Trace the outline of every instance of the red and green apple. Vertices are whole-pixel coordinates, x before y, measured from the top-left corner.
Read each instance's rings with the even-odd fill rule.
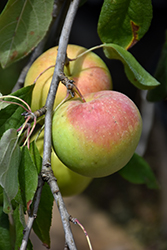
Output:
[[[126,164],[131,158],[134,153],[140,138],[142,127],[142,120],[138,109],[132,100],[131,100],[124,94],[114,91],[101,91],[94,93],[90,93],[84,96],[86,102],[82,102],[79,98],[77,99],[67,101],[58,108],[53,115],[52,128],[52,133],[53,147],[60,160],[70,169],[79,174],[90,177],[103,177],[111,174],[119,170],[126,165]]]

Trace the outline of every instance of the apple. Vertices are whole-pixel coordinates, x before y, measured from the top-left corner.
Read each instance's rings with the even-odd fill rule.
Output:
[[[69,79],[74,80],[76,85],[80,91],[82,95],[89,93],[96,92],[102,90],[108,90],[112,88],[112,82],[109,70],[103,61],[93,52],[89,52],[89,53],[79,58],[74,61],[70,61],[68,66],[64,66],[64,73]],[[33,90],[31,107],[33,112],[39,109],[45,105],[46,100],[49,89],[54,71],[54,67],[47,70],[46,69],[51,66],[54,66],[56,61],[58,47],[53,47],[45,52],[39,57],[36,60],[32,65],[29,70],[26,77],[24,86],[27,86],[33,84],[37,77],[40,76],[36,82]],[[68,58],[74,58],[86,50],[85,48],[75,45],[68,45],[67,50],[67,54]],[[54,109],[66,96],[67,92],[66,88],[63,84],[59,84],[58,90],[54,105]],[[42,75],[41,73],[45,70],[46,70]]]
[[[142,120],[138,109],[134,103],[124,94],[114,91],[101,91],[94,93],[90,93],[84,96],[86,102],[82,102],[79,98],[74,100],[68,101],[63,104],[54,112],[52,123],[52,141],[54,150],[61,161],[69,168],[75,172],[82,175],[95,178],[107,176],[119,170],[126,165],[132,156],[138,144],[140,138],[142,127]]]
[[[92,180],[92,178],[86,177],[76,173],[72,171],[63,164],[58,158],[53,150],[52,149],[51,158],[51,166],[55,177],[56,177],[59,188],[61,193],[63,197],[71,196],[79,194],[85,190]],[[43,148],[44,136],[44,132],[42,131],[36,142],[37,147],[42,157],[43,155]],[[31,140],[34,140],[34,136],[33,139]]]

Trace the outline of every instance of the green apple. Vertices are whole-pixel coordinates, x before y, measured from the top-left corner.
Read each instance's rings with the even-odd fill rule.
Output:
[[[92,178],[86,177],[76,173],[72,171],[63,164],[58,158],[53,150],[52,149],[51,158],[51,164],[53,172],[57,180],[58,185],[62,196],[71,196],[76,195],[84,191],[90,183],[92,180]],[[36,142],[37,147],[42,157],[43,155],[43,148],[44,136],[44,132],[42,132]]]
[[[78,59],[74,61],[70,61],[68,67],[64,66],[64,73],[69,79],[74,80],[76,85],[80,91],[82,95],[89,93],[96,92],[102,90],[108,90],[112,88],[112,82],[109,70],[103,61],[93,52],[89,52],[89,53]],[[33,84],[37,77],[41,74],[41,75],[36,82],[33,90],[31,107],[33,111],[37,110],[45,105],[46,100],[52,78],[54,70],[54,67],[49,69],[42,74],[41,73],[49,67],[53,65],[54,66],[56,60],[58,47],[53,47],[44,53],[33,63],[28,72],[26,77],[24,86],[27,86]],[[87,49],[76,45],[68,45],[67,50],[67,54],[68,58],[74,58],[81,53]],[[67,92],[66,88],[63,84],[59,84],[58,90],[54,105],[54,109],[66,96]]]
[[[86,102],[82,102],[79,98],[74,100],[68,101],[61,105],[56,111],[53,116],[52,127],[52,137],[54,150],[61,161],[68,167],[75,172],[90,177],[101,177],[109,175],[121,169],[131,158],[138,144],[140,138],[142,127],[142,120],[138,109],[134,103],[129,98],[123,94],[115,91],[100,91],[95,93],[91,93],[84,96]]]

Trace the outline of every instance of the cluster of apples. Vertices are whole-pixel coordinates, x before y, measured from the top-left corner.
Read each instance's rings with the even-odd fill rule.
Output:
[[[142,126],[142,120],[137,107],[128,97],[121,93],[112,90],[112,80],[108,69],[103,61],[92,51],[82,57],[70,62],[68,66],[64,68],[65,75],[70,79],[74,80],[76,85],[86,101],[85,103],[79,96],[67,101],[58,107],[53,116],[52,127],[52,134],[53,150],[51,159],[51,163],[54,174],[57,179],[60,190],[63,196],[68,196],[80,193],[86,188],[93,178],[102,177],[109,175],[119,170],[126,165],[132,156],[136,148],[140,138]],[[31,106],[34,111],[42,107],[45,103],[53,74],[54,68],[50,68],[40,76],[36,82],[34,87]],[[55,64],[57,53],[57,47],[54,47],[42,54],[32,65],[27,75],[25,82],[25,86],[32,84],[39,74],[50,66]],[[74,58],[86,49],[75,45],[68,45],[67,54],[69,58]],[[54,109],[65,97],[67,92],[65,85],[59,84],[59,86],[54,105]],[[43,148],[43,134],[37,142],[41,155]]]

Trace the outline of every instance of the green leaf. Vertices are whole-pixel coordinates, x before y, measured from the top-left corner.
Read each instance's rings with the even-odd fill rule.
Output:
[[[9,103],[6,103],[2,101],[0,101],[0,110],[1,110],[10,105]],[[0,95],[1,98],[3,96],[1,92]]]
[[[155,74],[155,78],[161,83],[161,85],[152,90],[149,90],[147,94],[147,100],[152,102],[161,101],[167,98],[167,39],[166,37],[166,41],[163,47],[159,61]]]
[[[25,228],[25,223],[23,210],[22,206],[19,205],[19,207],[18,205],[14,211],[13,215],[15,230],[15,232],[16,236],[15,234],[16,239],[15,240],[15,250],[21,249],[20,248],[23,237],[23,231]],[[33,249],[30,240],[28,241],[28,245],[26,249],[28,250],[32,250]]]
[[[152,189],[156,189],[159,188],[156,178],[152,170],[146,161],[140,156],[135,153],[131,159],[124,168],[122,168],[119,172],[120,175],[127,180],[133,183],[138,184],[146,184],[148,188]]]
[[[50,188],[47,183],[45,183],[43,188],[40,202],[36,220],[34,221],[33,228],[34,231],[39,238],[47,248],[50,248],[50,237],[49,232],[51,224],[52,215],[53,197],[52,192],[51,194]]]
[[[140,40],[147,31],[151,23],[152,17],[152,7],[151,0],[146,0],[148,1],[142,0],[105,0],[103,4],[99,18],[98,25],[98,33],[100,38],[103,43],[114,43],[119,45],[127,49],[133,46],[136,42]]]
[[[21,194],[24,204],[25,207],[28,205],[26,204],[32,201],[37,188],[38,182],[38,174],[37,169],[35,165],[27,147],[26,146],[22,148],[21,155],[21,159],[19,169],[19,181]]]
[[[38,173],[39,174],[41,170],[42,166],[42,158],[36,145],[35,141],[34,141],[30,143],[30,147],[29,152],[34,163],[37,169]]]
[[[8,129],[3,135],[0,141],[0,153],[1,157],[0,162],[0,184],[4,189],[9,200],[10,201],[16,196],[18,189],[18,169],[20,162],[20,149],[18,144],[17,143],[18,138],[17,137],[17,131],[14,129]]]
[[[124,66],[124,70],[130,82],[135,86],[140,89],[147,90],[145,89],[150,89],[159,85],[160,83],[145,70],[137,61],[130,52],[129,52],[123,48],[118,45],[114,44],[103,44],[98,47],[104,48],[104,52],[107,58],[112,59],[120,60],[123,64]]]
[[[1,110],[0,111],[0,138],[2,135],[7,129],[12,128],[18,129],[24,122],[24,118],[21,114],[25,111],[22,107],[19,106],[14,104],[10,104],[10,105]],[[14,96],[16,96],[22,99],[30,105],[31,101],[31,99],[32,91],[34,87],[32,84],[31,86],[25,87],[17,91],[12,94]],[[21,102],[17,100],[10,98],[6,98],[5,100],[9,101],[13,101],[19,103]],[[22,102],[21,104],[23,104]]]
[[[3,209],[4,213],[9,214],[10,214],[14,211],[13,210],[11,202],[8,197],[4,189],[3,192]]]
[[[0,61],[3,68],[20,59],[24,57],[31,52],[34,47],[42,40],[46,33],[48,29],[52,19],[52,15],[53,7],[54,0],[43,0],[42,3],[38,0],[29,1],[27,0],[22,1],[18,0],[9,0],[0,16]]]
[[[10,250],[11,248],[10,234],[9,227],[9,222],[8,215],[3,212],[3,209],[1,205],[0,207],[0,249],[3,250]]]
[[[0,186],[0,206],[4,205],[3,204],[3,189],[1,185]]]

